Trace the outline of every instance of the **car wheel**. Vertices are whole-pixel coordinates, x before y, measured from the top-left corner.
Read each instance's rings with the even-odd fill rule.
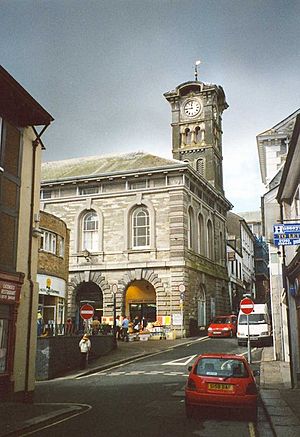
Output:
[[[194,413],[194,407],[193,407],[190,405],[186,403],[185,406],[186,417],[189,419],[193,417]]]

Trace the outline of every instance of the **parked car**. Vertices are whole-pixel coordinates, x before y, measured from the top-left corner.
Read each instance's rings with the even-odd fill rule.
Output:
[[[257,421],[257,412],[258,392],[255,377],[256,372],[253,372],[245,357],[239,355],[227,354],[203,354],[198,356],[193,365],[188,368],[190,372],[185,389],[185,399],[186,417],[191,418],[196,408],[201,415],[201,407],[208,407],[214,409],[224,409],[234,408],[235,410],[239,409],[247,413],[247,417],[252,421]]]
[[[232,337],[236,335],[237,329],[237,316],[235,315],[227,315],[223,316],[218,316],[213,319],[210,324],[208,328],[208,336],[211,337]]]

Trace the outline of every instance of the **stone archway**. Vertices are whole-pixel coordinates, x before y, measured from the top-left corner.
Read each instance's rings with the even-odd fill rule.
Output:
[[[127,311],[129,316],[131,308],[130,304],[136,303],[145,304],[149,303],[149,306],[139,307],[135,308],[135,311],[140,311],[147,310],[153,314],[155,313],[155,318],[165,315],[165,307],[162,307],[161,302],[166,300],[167,296],[167,293],[163,284],[159,277],[153,270],[145,269],[135,269],[125,273],[119,285],[119,289],[122,295],[123,307],[124,312]],[[131,294],[128,299],[126,297],[128,290]],[[138,287],[138,289],[134,291],[134,287]],[[132,291],[129,287],[133,287]],[[148,287],[148,294],[147,291],[147,285]]]
[[[70,318],[79,325],[78,313],[80,305],[84,301],[93,300],[97,303],[101,304],[102,308],[97,307],[99,312],[98,316],[101,317],[103,314],[103,310],[105,303],[111,300],[111,295],[110,288],[104,276],[100,272],[86,271],[84,272],[77,272],[70,276],[70,279],[68,285],[68,306],[67,310],[68,318]],[[98,293],[99,299],[96,297]],[[95,311],[96,315],[97,311]]]

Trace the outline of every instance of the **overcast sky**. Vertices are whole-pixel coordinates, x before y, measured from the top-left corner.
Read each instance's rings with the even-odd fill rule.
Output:
[[[193,64],[198,59],[202,60],[199,71],[199,80],[220,85],[224,88],[229,108],[223,113],[223,130],[224,182],[226,198],[234,205],[234,213],[259,209],[262,190],[255,136],[274,125],[300,107],[300,59],[299,52],[300,30],[300,0],[54,0],[0,0],[0,41],[1,65],[56,119],[43,136],[47,150],[43,154],[43,161],[65,159],[83,156],[143,151],[171,158],[171,116],[169,104],[162,95],[181,83],[193,79]]]

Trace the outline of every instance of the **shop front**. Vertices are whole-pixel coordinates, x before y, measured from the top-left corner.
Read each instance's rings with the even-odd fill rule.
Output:
[[[20,298],[20,293],[24,278],[24,274],[13,274],[0,272],[0,393],[7,393],[11,391],[11,375],[13,371],[13,366],[15,343],[17,312],[17,310]]]
[[[45,335],[59,335],[64,334],[65,320],[65,309],[66,287],[66,283],[63,279],[48,275],[38,274],[37,276],[37,280],[39,284],[39,299],[37,319],[37,332],[38,336]]]

